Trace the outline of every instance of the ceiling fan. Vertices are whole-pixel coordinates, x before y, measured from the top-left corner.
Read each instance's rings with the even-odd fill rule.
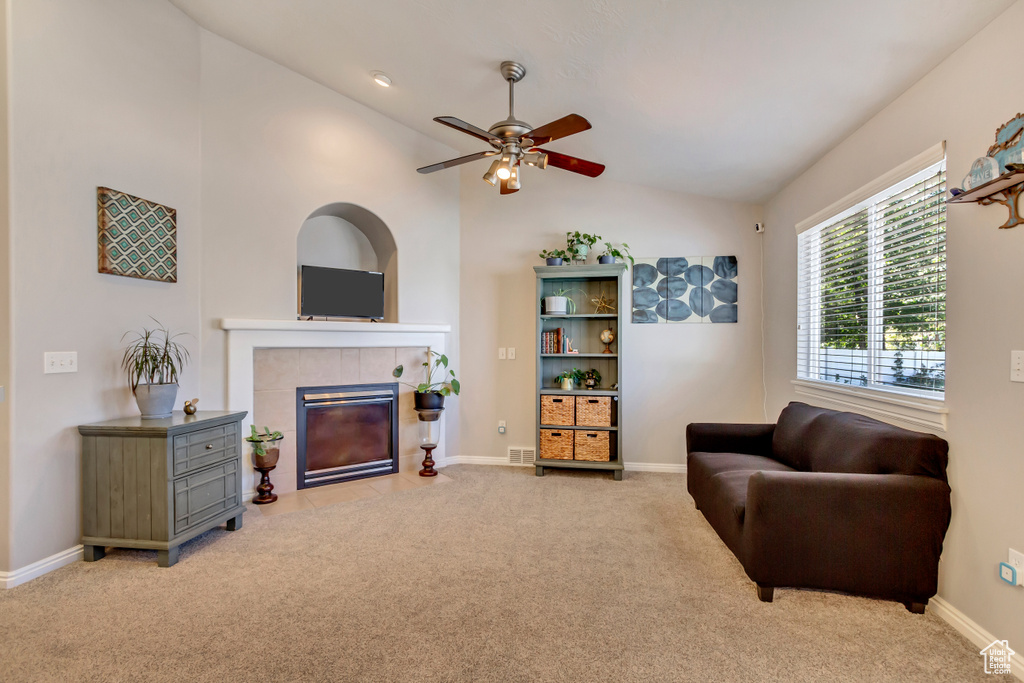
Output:
[[[538,146],[590,129],[592,125],[584,118],[574,113],[535,129],[514,117],[514,85],[525,76],[526,70],[520,63],[505,61],[500,64],[500,72],[509,84],[509,117],[498,122],[485,131],[455,117],[449,116],[435,117],[435,121],[488,142],[495,149],[464,156],[417,169],[419,173],[429,173],[481,159],[500,155],[482,178],[493,186],[500,182],[500,194],[512,194],[520,189],[519,169],[522,163],[544,170],[548,165],[592,177],[598,177],[605,169],[604,165],[542,149]]]

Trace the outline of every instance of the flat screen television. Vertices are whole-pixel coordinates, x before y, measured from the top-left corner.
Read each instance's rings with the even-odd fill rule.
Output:
[[[360,318],[384,320],[384,275],[379,272],[340,269],[302,265],[300,273],[300,314],[304,316],[314,316]]]

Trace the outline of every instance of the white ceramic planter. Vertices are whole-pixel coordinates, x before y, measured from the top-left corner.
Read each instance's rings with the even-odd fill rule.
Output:
[[[567,312],[568,302],[568,298],[564,296],[552,296],[548,297],[544,297],[544,302],[545,314],[552,315],[565,315]]]
[[[139,384],[135,392],[135,397],[143,419],[154,419],[170,417],[172,412],[178,388],[178,384]]]

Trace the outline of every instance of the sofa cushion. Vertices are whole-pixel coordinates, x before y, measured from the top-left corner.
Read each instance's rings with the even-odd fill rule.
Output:
[[[798,470],[820,472],[922,475],[946,481],[946,467],[948,459],[948,445],[945,440],[931,434],[916,432],[891,425],[859,414],[825,409],[794,402],[783,410],[773,436],[773,455]]]
[[[720,473],[732,471],[752,471],[763,470],[792,471],[790,467],[767,457],[741,453],[693,452],[687,458],[687,488],[699,507],[704,508],[704,502],[710,495],[709,485],[711,478]]]
[[[774,458],[796,470],[807,472],[810,468],[810,447],[812,443],[811,428],[814,421],[824,410],[803,403],[791,402],[781,413],[777,422],[772,441],[772,454]]]

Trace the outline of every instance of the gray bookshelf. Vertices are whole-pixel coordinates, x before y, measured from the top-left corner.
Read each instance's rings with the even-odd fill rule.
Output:
[[[534,266],[537,283],[536,308],[536,387],[537,446],[536,475],[543,476],[547,468],[563,468],[611,471],[615,480],[621,480],[623,469],[623,431],[621,427],[621,400],[623,384],[620,362],[623,351],[623,316],[628,314],[625,290],[627,264],[576,266]],[[544,425],[541,415],[541,402],[544,395],[612,398],[612,426],[562,425]],[[544,458],[541,449],[541,432],[545,429],[609,432],[610,459],[606,462]],[[554,381],[554,377],[575,367],[585,371],[595,367],[602,377],[599,388],[591,390],[581,387],[571,391],[562,390]],[[560,289],[583,290],[586,295],[574,291],[571,296],[577,306],[574,314],[548,314],[543,311],[543,298]],[[563,327],[579,354],[542,353],[543,333]],[[597,314],[591,299],[602,295],[612,300],[616,312]],[[605,346],[600,340],[601,331],[610,327],[616,335],[609,354],[603,353]],[[609,387],[617,383],[615,391]]]

